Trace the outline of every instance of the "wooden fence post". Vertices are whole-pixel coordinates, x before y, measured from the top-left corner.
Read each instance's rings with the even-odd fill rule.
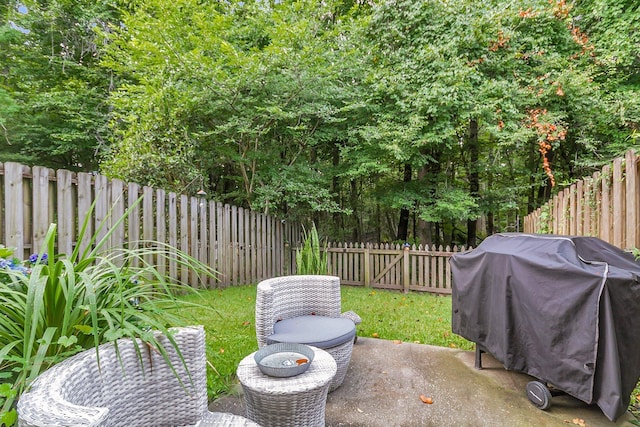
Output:
[[[65,170],[57,170],[57,205],[58,213],[70,213],[57,216],[57,235],[58,253],[63,254],[71,254],[73,250],[74,232],[75,219],[74,216],[75,212],[73,204],[72,183],[72,172]]]
[[[371,247],[367,243],[364,248],[363,257],[363,281],[365,287],[371,287],[371,280],[370,273],[371,275],[370,262],[370,255],[369,248]]]
[[[24,219],[22,206],[24,202],[23,185],[23,165],[10,162],[5,164],[4,173],[4,194],[5,198],[11,200],[12,203],[5,206],[5,238],[6,246],[15,248],[15,257],[24,258]]]
[[[622,249],[623,241],[623,231],[625,227],[625,215],[624,217],[625,201],[622,167],[622,158],[616,158],[613,163],[612,194],[612,215],[613,237],[612,244]]]
[[[409,292],[410,280],[410,269],[409,260],[410,248],[409,244],[405,244],[403,247],[403,291],[405,294]]]
[[[629,150],[626,154],[625,159],[625,178],[626,186],[625,190],[626,194],[626,228],[625,232],[626,236],[624,247],[623,249],[631,250],[639,245],[638,236],[638,200],[640,193],[638,190],[638,180],[637,157],[633,151]]]

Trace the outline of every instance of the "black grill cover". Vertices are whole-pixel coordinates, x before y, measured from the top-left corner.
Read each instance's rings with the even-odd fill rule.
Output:
[[[631,394],[640,376],[640,265],[633,256],[597,238],[505,233],[489,237],[474,250],[452,256],[450,263],[453,275],[452,298],[452,332],[482,346],[508,369],[524,372],[561,390],[589,404],[596,403],[610,420],[614,421],[627,409]]]

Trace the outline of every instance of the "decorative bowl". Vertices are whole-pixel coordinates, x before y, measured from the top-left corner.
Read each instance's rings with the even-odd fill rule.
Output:
[[[255,361],[263,374],[275,377],[289,377],[301,374],[307,370],[312,362],[314,357],[314,350],[308,346],[302,344],[284,343],[275,343],[264,347],[256,352],[254,356]]]

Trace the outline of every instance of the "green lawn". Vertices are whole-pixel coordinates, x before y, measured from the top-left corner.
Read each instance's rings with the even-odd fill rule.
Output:
[[[451,297],[414,292],[406,294],[393,291],[375,290],[358,287],[342,287],[342,311],[353,310],[363,318],[362,324],[358,326],[358,335],[364,337],[373,337],[389,340],[397,340],[470,350],[474,350],[474,344],[456,335],[451,332]],[[208,372],[209,397],[213,399],[228,392],[236,384],[235,371],[240,360],[257,349],[254,321],[254,313],[256,289],[255,285],[242,286],[201,292],[201,298],[191,295],[183,297],[187,300],[208,306],[208,308],[182,308],[181,313],[185,318],[184,324],[201,324],[205,326],[207,337],[207,354],[210,365]],[[636,388],[632,396],[630,408],[637,418],[640,388]]]
[[[355,287],[342,287],[342,303],[343,311],[352,310],[362,316],[363,322],[358,327],[358,336],[375,337],[382,339],[431,344],[472,350],[474,345],[451,332],[451,308],[450,297],[419,293],[404,294],[396,292]],[[255,285],[242,286],[201,292],[201,298],[191,295],[183,297],[189,301],[205,305],[208,308],[181,308],[181,313],[185,318],[185,324],[204,324],[207,336],[207,353],[211,368],[208,373],[208,382],[210,397],[214,398],[229,391],[235,383],[234,373],[239,362],[243,357],[257,349],[254,322],[254,313],[256,289]]]

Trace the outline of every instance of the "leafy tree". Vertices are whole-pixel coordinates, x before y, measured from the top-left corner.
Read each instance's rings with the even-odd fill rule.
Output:
[[[575,26],[581,29],[580,35],[584,44],[588,47],[600,69],[593,79],[603,88],[611,113],[612,119],[599,128],[599,133],[610,143],[600,147],[595,158],[601,162],[619,155],[631,146],[638,146],[638,129],[640,125],[640,9],[635,1],[589,0],[580,0],[575,2],[574,18]]]
[[[138,5],[133,12],[125,14],[122,27],[107,35],[110,44],[103,64],[127,79],[110,98],[116,108],[114,126],[119,139],[109,162],[104,164],[104,170],[112,175],[180,190],[193,191],[200,185],[208,186],[220,200],[268,212],[335,211],[340,210],[329,192],[331,177],[323,173],[326,159],[317,155],[317,149],[330,132],[326,128],[339,120],[331,100],[340,97],[340,88],[335,83],[334,56],[326,49],[327,41],[336,36],[331,29],[328,6],[319,9],[309,2],[281,2],[270,5],[260,2],[235,2],[203,5],[195,1],[186,1],[179,4],[156,1]]]
[[[0,152],[4,160],[17,160],[26,163],[60,168],[97,170],[100,149],[109,137],[105,127],[109,108],[105,101],[112,78],[95,66],[100,51],[93,31],[115,17],[115,11],[108,3],[77,0],[62,0],[53,2],[23,1],[10,1],[5,5],[0,37],[0,46],[4,66],[0,95],[12,101],[0,110],[5,144]]]
[[[369,31],[376,46],[372,59],[375,69],[374,97],[369,100],[380,107],[375,124],[367,130],[364,144],[358,144],[356,158],[369,164],[368,159],[391,159],[399,172],[403,163],[418,171],[416,184],[409,193],[407,185],[385,186],[391,206],[410,210],[433,225],[464,219],[468,218],[467,243],[475,244],[475,218],[480,214],[493,214],[487,209],[528,209],[519,207],[534,194],[548,195],[554,183],[573,179],[584,170],[575,159],[599,149],[605,143],[598,132],[611,118],[604,95],[594,80],[598,70],[576,27],[571,24],[570,8],[563,2],[532,1],[513,5],[499,1],[478,3],[463,0],[451,2],[430,1],[418,3],[400,0],[382,3],[374,13]],[[502,189],[503,207],[495,203],[496,194],[482,194],[488,182]],[[373,144],[372,157],[364,154],[366,144]],[[540,161],[530,161],[537,150]],[[394,182],[408,182],[397,175]],[[521,171],[516,177],[511,170]]]

